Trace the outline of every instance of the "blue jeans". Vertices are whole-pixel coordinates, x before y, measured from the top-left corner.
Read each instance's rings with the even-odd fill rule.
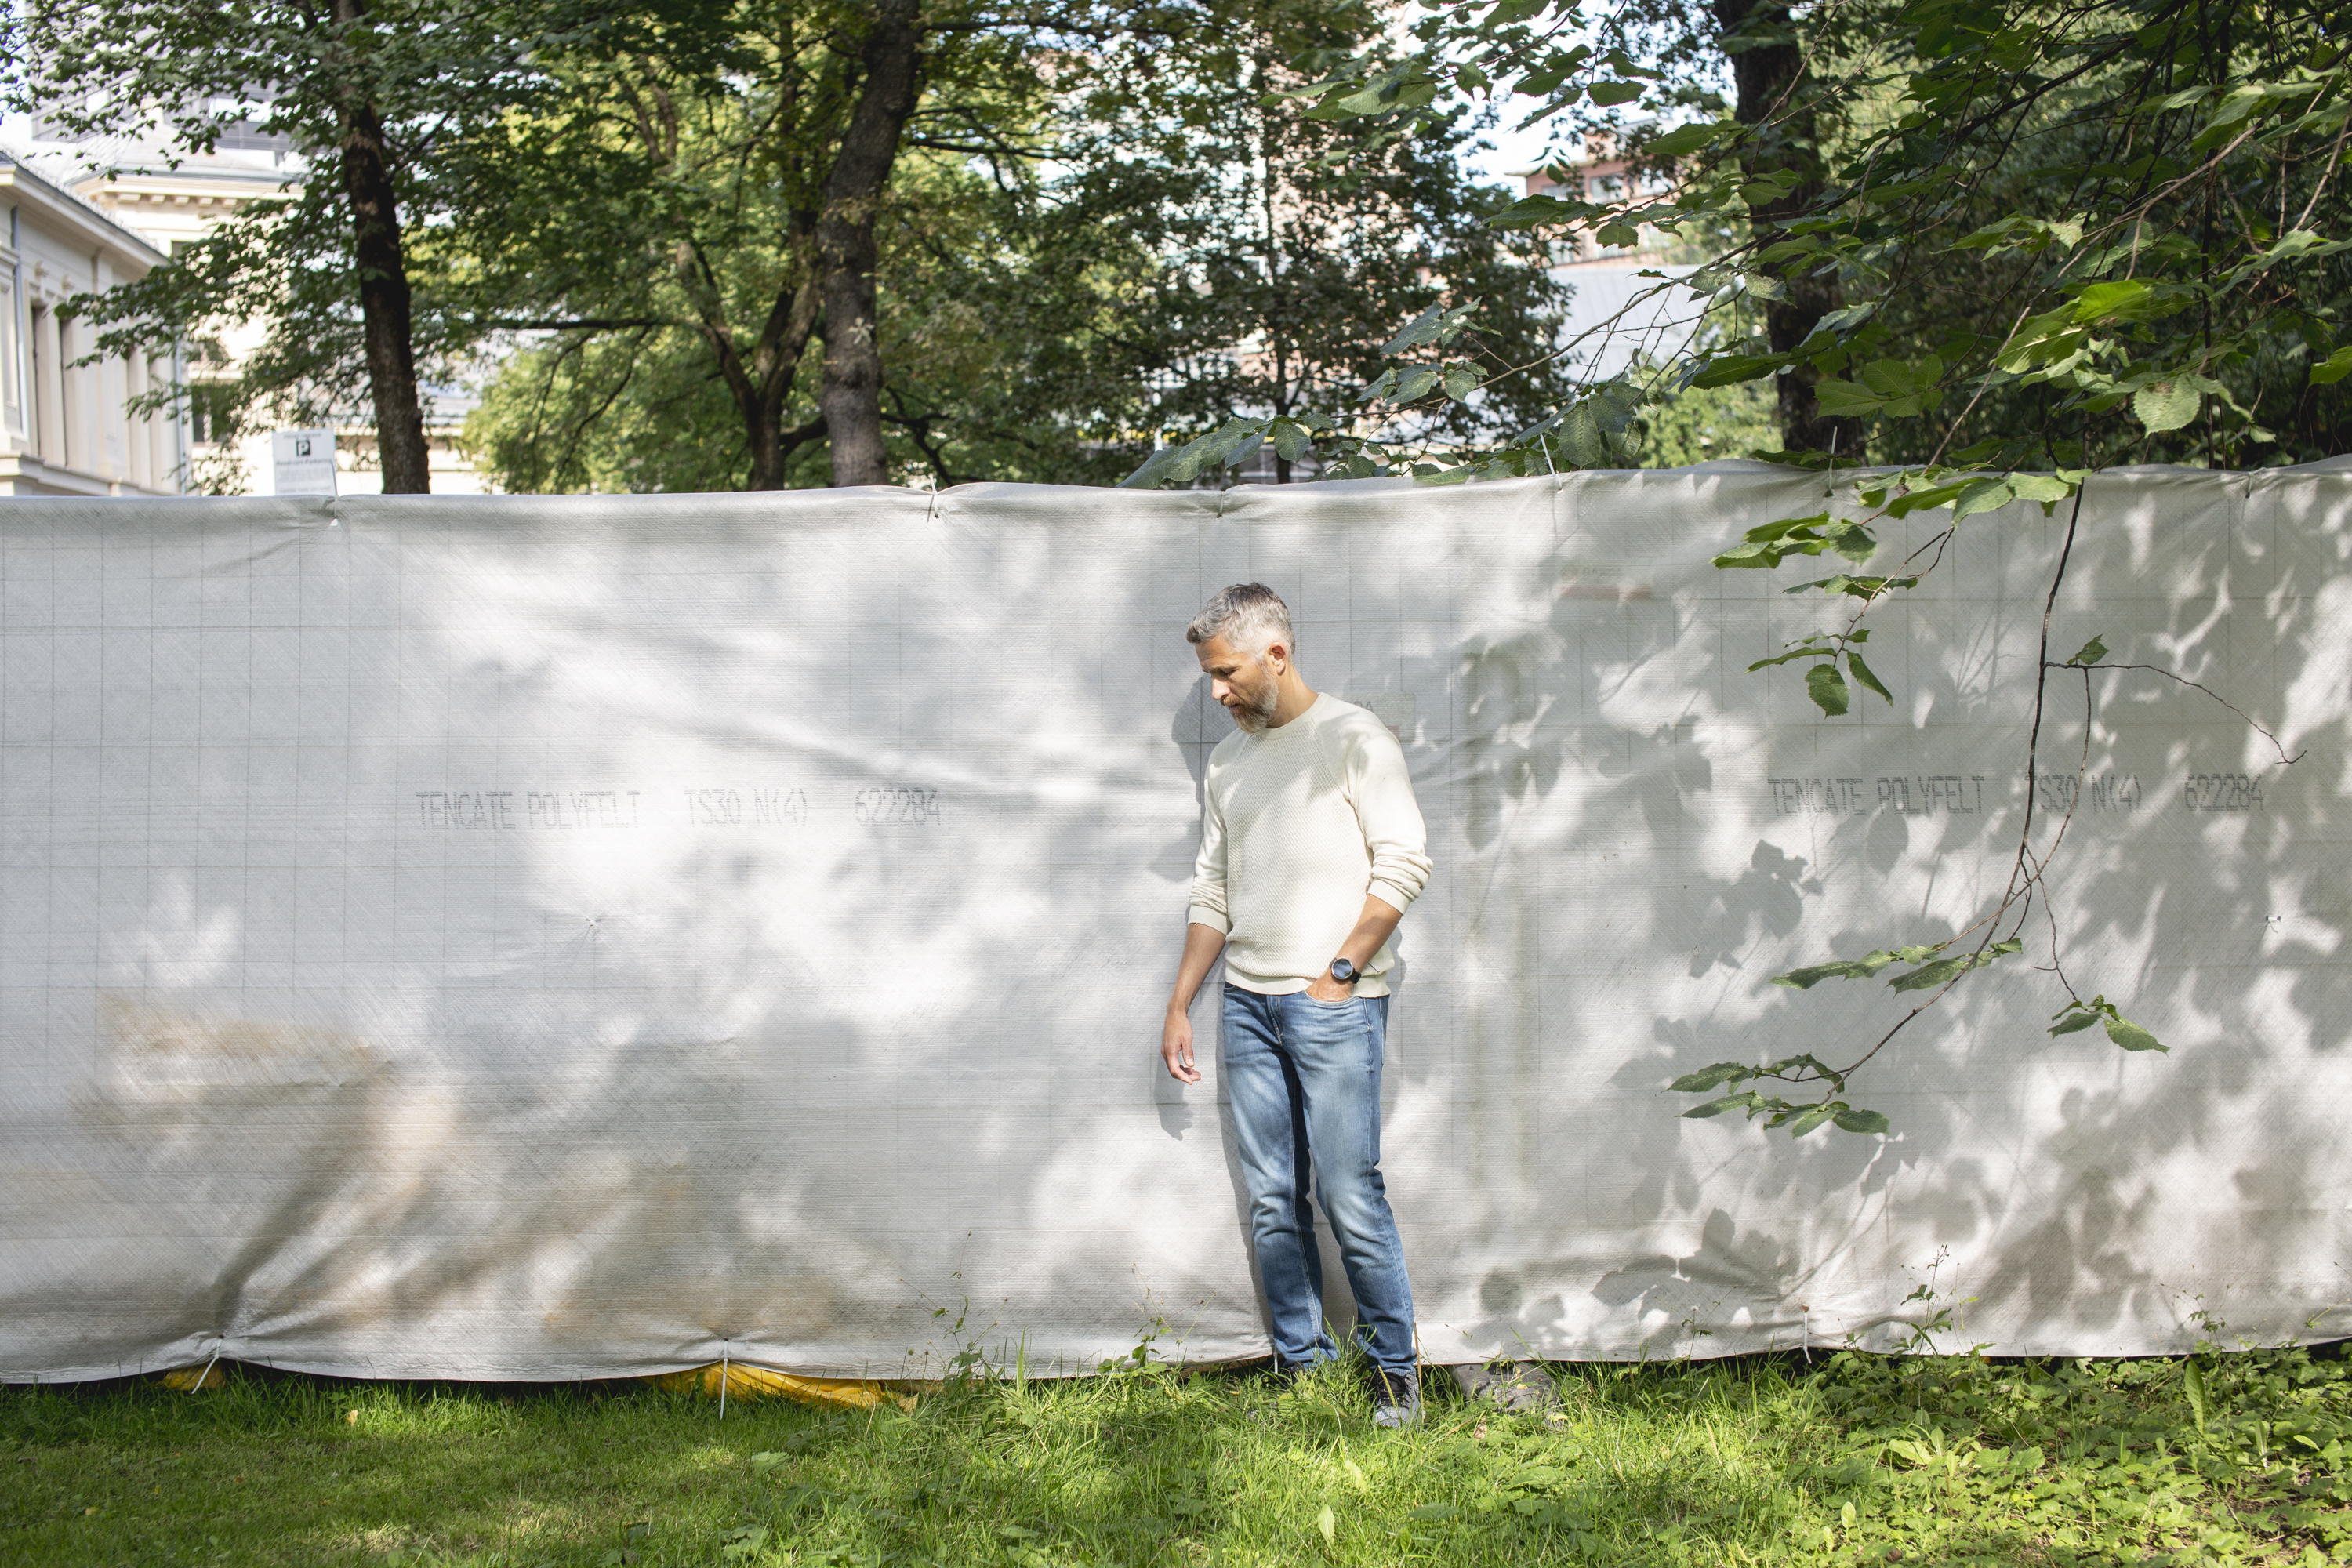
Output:
[[[1265,995],[1228,984],[1223,993],[1222,1061],[1248,1194],[1252,1238],[1270,1310],[1274,1352],[1279,1364],[1295,1365],[1332,1359],[1339,1353],[1323,1322],[1321,1270],[1309,1204],[1309,1180],[1335,1236],[1358,1309],[1357,1337],[1382,1371],[1409,1373],[1415,1366],[1414,1310],[1401,1242],[1378,1166],[1381,1083],[1388,998],[1360,997],[1339,1004],[1322,1004],[1303,994]]]

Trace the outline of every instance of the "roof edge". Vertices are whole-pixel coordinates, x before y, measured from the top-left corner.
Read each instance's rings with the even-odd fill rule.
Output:
[[[0,183],[38,192],[60,209],[89,220],[118,236],[123,247],[140,256],[151,268],[167,261],[170,254],[162,246],[110,216],[87,199],[61,186],[27,163],[23,155],[0,143]]]

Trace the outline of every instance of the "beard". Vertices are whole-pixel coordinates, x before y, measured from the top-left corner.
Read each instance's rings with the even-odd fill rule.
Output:
[[[1245,690],[1236,686],[1234,694],[1237,700],[1227,709],[1237,728],[1249,734],[1263,733],[1271,724],[1279,704],[1279,685],[1269,671],[1261,684]]]

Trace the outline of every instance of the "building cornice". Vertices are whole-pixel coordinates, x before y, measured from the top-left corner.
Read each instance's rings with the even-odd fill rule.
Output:
[[[30,168],[20,159],[0,147],[0,192],[15,199],[19,205],[58,222],[100,247],[112,249],[130,269],[142,273],[167,259],[164,250],[84,198],[60,187]]]
[[[236,207],[256,200],[299,196],[303,186],[299,176],[260,173],[247,174],[218,171],[129,169],[86,175],[75,182],[73,189],[81,198],[104,207],[118,205],[219,205]]]

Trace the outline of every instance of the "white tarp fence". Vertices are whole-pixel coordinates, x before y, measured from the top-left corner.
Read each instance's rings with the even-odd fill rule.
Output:
[[[2292,766],[2215,700],[2142,671],[2097,673],[2086,766],[2080,679],[2055,681],[2036,781],[2022,753],[2047,581],[2065,521],[2028,506],[1971,520],[1869,646],[1895,699],[1822,719],[1794,672],[1743,669],[1844,608],[1779,590],[1843,563],[1723,573],[1706,561],[1746,526],[1821,509],[1821,479],[1719,465],[1444,489],[1328,485],[1153,494],[1013,486],[724,497],[8,502],[0,507],[0,1378],[84,1378],[228,1357],[337,1373],[556,1380],[739,1360],[831,1375],[915,1373],[969,1340],[1038,1368],[1089,1369],[1161,1322],[1160,1352],[1223,1359],[1264,1349],[1217,1071],[1189,1091],[1163,1077],[1155,1043],[1184,914],[1204,753],[1224,731],[1180,630],[1209,592],[1255,577],[1290,600],[1310,681],[1370,705],[1405,742],[1439,868],[1404,925],[1386,1086],[1386,1157],[1431,1360],[1693,1354],[1894,1338],[1936,1306],[2000,1352],[2147,1352],[2192,1343],[2200,1310],[2249,1339],[2342,1335],[2351,1324],[2351,784],[2352,473],[2123,471],[2093,481],[2051,637],[2199,679],[2305,756]],[[1953,933],[1998,895],[2029,789],[2059,805],[2083,784],[2053,877],[2066,973],[2164,1037],[2169,1058],[2042,1031],[2063,998],[2038,920],[2025,954],[1965,984],[1864,1070],[1852,1098],[1894,1118],[1890,1139],[1679,1120],[1668,1079],[1715,1060],[1858,1054],[1908,1002],[1875,982],[1769,987],[1787,967]],[[1891,529],[1885,563],[1929,538],[1932,516]]]

